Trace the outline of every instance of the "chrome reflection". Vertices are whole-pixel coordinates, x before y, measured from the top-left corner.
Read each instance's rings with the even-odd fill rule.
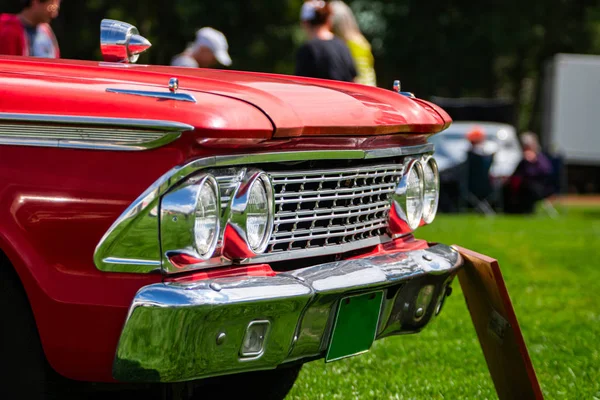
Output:
[[[192,126],[172,121],[148,120],[57,115],[0,113],[0,145],[8,145],[67,148],[98,150],[125,151],[139,151],[157,148],[177,140],[182,132],[193,130]]]
[[[439,204],[440,190],[440,179],[438,166],[436,161],[431,155],[423,158],[422,162],[423,170],[423,183],[424,187],[423,204],[423,215],[422,219],[424,224],[431,224],[434,220],[436,216]]]
[[[121,335],[113,368],[114,377],[121,381],[173,382],[272,368],[296,360],[322,357],[328,345],[337,303],[346,295],[384,289],[385,294],[377,337],[416,332],[424,328],[435,315],[437,303],[429,300],[427,307],[419,306],[419,294],[423,287],[430,287],[431,297],[436,299],[446,293],[448,286],[462,264],[461,256],[445,245],[437,245],[427,249],[395,253],[319,265],[269,277],[245,277],[225,278],[186,283],[161,283],[144,287],[136,294]],[[249,359],[240,354],[248,328],[256,321],[268,326],[263,349],[248,352]],[[417,321],[413,318],[419,308],[423,308]],[[228,340],[217,340],[225,336]]]
[[[227,258],[235,260],[250,258],[265,251],[269,242],[273,228],[274,218],[274,196],[272,184],[269,177],[265,172],[255,169],[250,169],[245,171],[244,176],[233,196],[227,211],[227,224],[225,228],[223,242],[223,253]],[[266,219],[263,233],[256,244],[252,245],[255,240],[249,237],[251,229],[249,220],[252,216],[249,209],[251,201],[252,192],[257,184],[264,189],[264,195],[266,198]]]
[[[188,180],[179,187],[164,196],[161,203],[161,245],[168,262],[174,253],[187,255],[199,262],[207,261],[214,255],[220,234],[220,214],[221,208],[218,184],[213,176],[209,174],[201,174]],[[207,194],[214,197],[214,232],[198,232],[198,229],[207,229],[198,225],[199,212],[205,211],[212,212],[208,209],[200,210],[203,208],[201,199]],[[205,242],[199,243],[198,238],[202,234],[208,235]]]
[[[247,327],[240,351],[240,356],[246,361],[259,358],[263,355],[268,338],[271,326],[271,322],[268,320],[261,320],[257,321],[252,321]]]
[[[389,223],[389,229],[392,235],[400,235],[412,232],[418,227],[422,217],[423,201],[423,168],[419,160],[414,159],[410,159],[406,162],[405,173],[392,196]],[[410,181],[414,177],[413,173],[416,173],[418,182],[416,184],[421,187],[418,193],[420,205],[416,212],[411,212],[409,202],[411,193],[408,192],[414,188],[410,186],[416,183]]]
[[[110,93],[132,95],[137,96],[154,98],[166,100],[171,100],[187,102],[196,103],[197,101],[193,95],[185,93],[164,92],[156,91],[147,91],[139,90],[125,89],[107,88],[106,92]]]
[[[140,54],[144,52],[151,47],[151,43],[147,39],[140,35],[138,29],[134,26],[124,22],[108,19],[104,19],[101,23],[100,41],[101,45],[101,51],[104,61],[111,62],[118,62],[135,63],[138,59]]]
[[[209,281],[186,285],[180,284],[156,284],[141,289],[135,297],[120,339],[113,369],[113,376],[120,381],[173,382],[225,374],[272,368],[283,363],[293,342],[295,327],[311,296],[311,288],[290,277],[276,276],[268,278],[219,279],[220,291],[212,290]],[[255,320],[270,321],[268,344],[259,355],[247,358],[239,355],[247,328]],[[222,334],[226,335],[227,340],[221,343],[216,340]]]

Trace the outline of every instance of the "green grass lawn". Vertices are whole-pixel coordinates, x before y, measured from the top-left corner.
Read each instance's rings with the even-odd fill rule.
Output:
[[[542,213],[529,217],[498,216],[490,219],[477,215],[440,215],[433,225],[419,230],[417,236],[432,241],[463,246],[498,259],[546,399],[600,399],[600,208],[570,208],[561,210],[561,216],[554,221]],[[459,284],[455,281],[453,295],[449,298],[441,315],[420,334],[388,338],[375,343],[370,354],[328,364],[318,361],[306,365],[288,399],[395,399],[456,398],[492,399],[496,396]]]

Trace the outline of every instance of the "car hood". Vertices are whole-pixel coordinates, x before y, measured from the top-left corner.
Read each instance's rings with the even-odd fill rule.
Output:
[[[81,105],[87,101],[108,116],[124,117],[129,112],[139,118],[139,107],[144,106],[154,119],[175,120],[190,124],[200,129],[209,123],[215,132],[223,130],[249,129],[264,134],[266,121],[270,124],[270,135],[277,137],[315,136],[324,135],[372,135],[402,133],[435,133],[447,128],[452,120],[441,108],[422,100],[403,96],[391,91],[354,84],[323,80],[270,74],[184,68],[59,60],[44,60],[15,57],[0,57],[0,69],[4,76],[14,77],[28,75],[37,77],[40,86],[48,82],[53,82],[53,96],[64,105],[74,99]],[[194,95],[198,101],[194,104],[110,93],[106,89],[146,90],[168,93],[168,82],[171,77],[179,78],[179,92]],[[205,114],[207,109],[213,110],[210,117]],[[261,117],[255,116],[255,112],[261,113]]]

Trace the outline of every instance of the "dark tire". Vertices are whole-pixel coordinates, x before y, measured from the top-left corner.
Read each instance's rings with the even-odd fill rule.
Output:
[[[229,399],[250,399],[273,400],[283,400],[292,388],[299,375],[302,365],[296,365],[294,366],[266,371],[260,371],[227,376],[220,377],[211,382],[206,382],[206,384],[199,386],[190,400],[201,400],[214,398]]]
[[[70,385],[68,380],[61,377],[49,366],[44,354],[38,333],[35,321],[28,299],[18,276],[4,255],[0,251],[0,313],[2,320],[0,327],[0,361],[2,368],[2,374],[0,380],[0,399],[69,399],[69,393],[78,384]]]

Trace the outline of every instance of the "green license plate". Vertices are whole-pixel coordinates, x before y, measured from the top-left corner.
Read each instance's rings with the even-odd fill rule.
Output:
[[[356,355],[367,352],[371,347],[375,338],[379,320],[383,295],[383,292],[370,293],[362,295],[352,296],[341,299],[338,309],[331,340],[325,362],[329,362]]]

